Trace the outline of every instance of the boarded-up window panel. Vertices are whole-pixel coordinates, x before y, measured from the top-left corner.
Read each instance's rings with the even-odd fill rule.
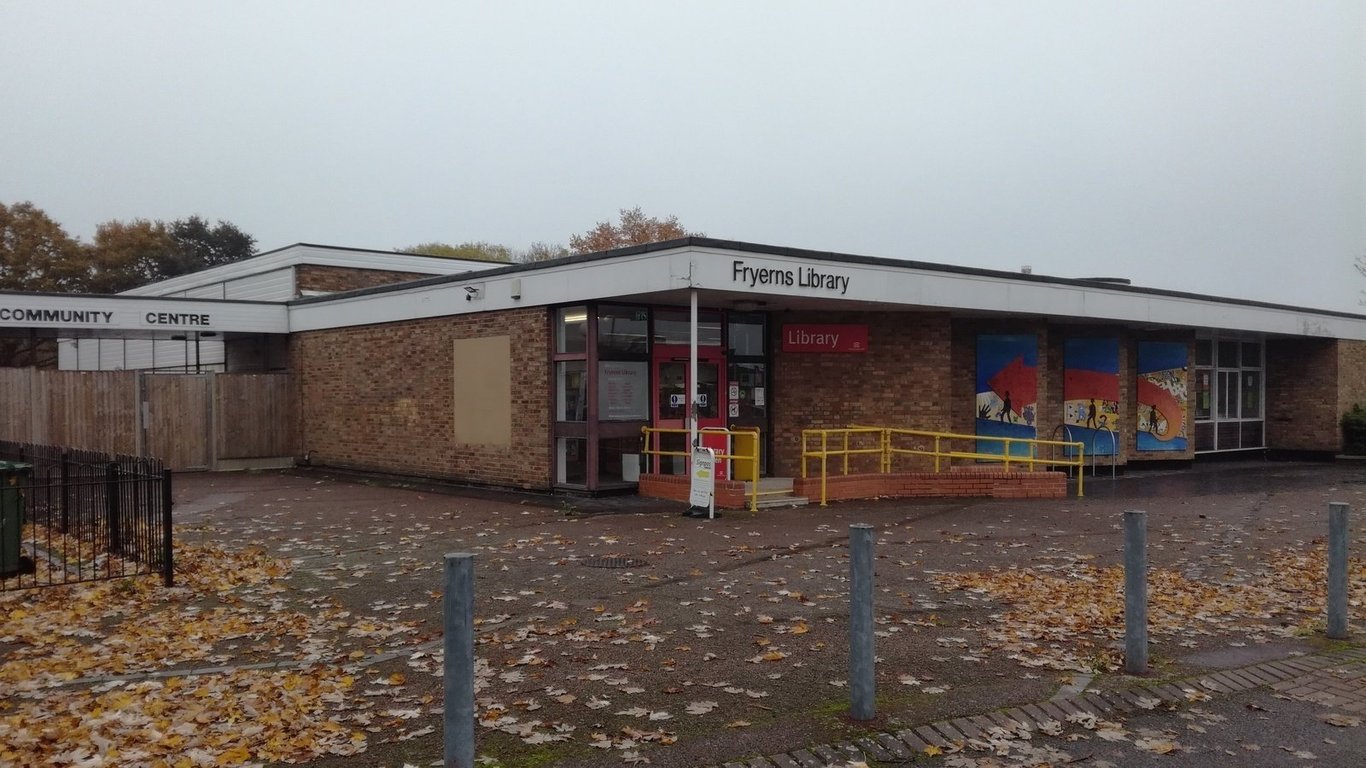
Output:
[[[216,387],[217,459],[275,458],[293,455],[293,416],[291,380],[288,374],[217,374],[215,378]]]
[[[512,434],[511,401],[511,357],[510,336],[454,340],[454,366],[453,379],[454,401],[454,439],[460,443],[510,447]]]

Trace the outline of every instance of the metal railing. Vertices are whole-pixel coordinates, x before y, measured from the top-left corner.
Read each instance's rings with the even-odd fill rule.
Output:
[[[848,475],[851,457],[877,456],[877,474],[888,474],[892,472],[894,460],[899,456],[915,456],[932,458],[935,473],[941,472],[946,462],[969,460],[1001,463],[1008,472],[1012,464],[1026,464],[1031,472],[1038,466],[1078,466],[1078,497],[1084,496],[1084,487],[1080,469],[1084,467],[1084,443],[1078,442],[1015,438],[869,426],[853,426],[845,428],[803,430],[801,466],[803,480],[809,477],[809,460],[818,458],[821,483],[821,505],[825,507],[827,500],[826,484],[831,458],[841,461],[841,474]],[[1039,448],[1070,448],[1076,455],[1064,458],[1039,456]],[[1002,447],[1000,453],[984,452],[975,444],[982,442],[997,443]],[[953,447],[955,441],[974,441],[974,450],[958,450]]]
[[[1119,430],[1111,429],[1094,430],[1090,442],[1092,449],[1090,454],[1091,462],[1092,476],[1097,477],[1097,458],[1100,454],[1096,447],[1096,437],[1100,432],[1108,435],[1111,446],[1111,459],[1112,480],[1117,477],[1118,442]],[[1066,443],[1077,442],[1072,439],[1072,430],[1075,425],[1061,424],[1053,430],[1052,436],[1056,437],[1060,431]],[[1080,475],[1083,470],[1079,468],[1078,472]],[[1070,477],[1070,464],[1068,464]]]
[[[707,427],[698,431],[703,435],[726,435],[728,450],[716,453],[717,460],[730,460],[736,476],[742,475],[741,467],[749,468],[748,478],[738,477],[748,483],[749,511],[756,512],[758,508],[758,497],[769,493],[782,494],[786,491],[764,492],[759,491],[760,433],[758,428],[745,427],[730,429]],[[691,462],[691,452],[688,445],[689,430],[681,428],[642,427],[642,455],[650,458],[651,472],[660,475],[660,457],[682,457],[685,474]],[[662,440],[667,436],[676,436],[677,439],[667,441],[677,443],[682,448],[662,446]]]
[[[57,447],[0,441],[0,460],[20,463],[16,466],[0,464],[0,513],[6,516],[0,528],[0,591],[118,578],[159,573],[168,587],[174,583],[171,517],[171,474],[160,460]]]

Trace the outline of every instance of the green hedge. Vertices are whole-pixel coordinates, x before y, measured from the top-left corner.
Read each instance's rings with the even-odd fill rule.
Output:
[[[1343,445],[1344,453],[1350,455],[1366,455],[1366,409],[1359,404],[1355,404],[1351,410],[1344,414],[1341,421],[1343,433]]]

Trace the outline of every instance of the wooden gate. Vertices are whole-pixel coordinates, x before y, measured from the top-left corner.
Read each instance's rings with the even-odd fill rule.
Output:
[[[179,471],[211,469],[213,459],[211,423],[212,381],[209,374],[143,374],[141,378],[144,454],[160,458],[168,468]]]

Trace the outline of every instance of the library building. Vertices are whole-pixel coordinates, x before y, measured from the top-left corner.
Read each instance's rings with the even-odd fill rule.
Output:
[[[1077,493],[1120,472],[1234,456],[1325,459],[1342,453],[1341,417],[1366,399],[1366,316],[1134,286],[1122,278],[1066,278],[812,251],[695,237],[537,263],[511,265],[302,244],[111,296],[0,293],[0,334],[48,349],[45,367],[0,370],[0,439],[160,456],[178,471],[307,466],[547,492],[620,493],[687,499],[696,446],[712,449],[716,506],[746,508],[858,498],[934,496],[1058,497]]]

